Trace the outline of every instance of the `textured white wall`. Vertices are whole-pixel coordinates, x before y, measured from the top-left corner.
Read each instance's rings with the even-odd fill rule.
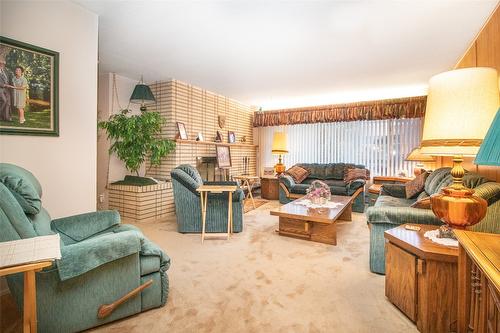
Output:
[[[140,105],[134,104],[129,105],[129,99],[135,86],[139,81],[115,74],[116,80],[116,94],[113,85],[113,73],[100,73],[98,84],[98,116],[99,120],[104,120],[108,119],[110,115],[120,112],[121,108],[128,108],[135,114],[139,113]],[[100,209],[107,209],[107,197],[106,184],[112,182],[123,179],[125,175],[131,174],[125,167],[123,162],[117,158],[116,154],[109,156],[108,150],[109,144],[105,131],[99,130],[97,142],[97,207]],[[141,175],[145,174],[144,165],[139,171]],[[100,202],[99,197],[100,194],[104,195],[103,202]]]
[[[30,170],[41,182],[43,189],[43,205],[54,218],[96,210],[96,136],[97,108],[97,67],[98,21],[97,15],[69,1],[2,1],[0,13],[0,27],[1,35],[17,40],[59,52],[60,56],[59,79],[59,115],[60,137],[12,136],[0,135],[0,161],[16,164]]]

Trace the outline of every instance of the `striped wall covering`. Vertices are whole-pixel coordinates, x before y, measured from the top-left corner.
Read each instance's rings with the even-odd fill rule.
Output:
[[[257,108],[245,105],[237,101],[177,80],[169,80],[149,84],[158,102],[147,109],[159,112],[166,119],[166,123],[162,129],[162,136],[174,140],[178,132],[176,122],[184,122],[188,135],[188,141],[177,140],[175,151],[164,159],[160,166],[151,168],[148,162],[146,165],[147,175],[170,180],[170,170],[181,164],[188,164],[196,166],[196,158],[203,156],[215,156],[216,147],[214,141],[218,129],[222,134],[226,145],[228,131],[234,131],[236,135],[236,144],[230,144],[232,165],[229,171],[230,175],[243,174],[243,157],[249,157],[249,164],[248,173],[256,174],[257,147],[254,143],[253,132],[253,113]],[[173,195],[172,189],[167,189],[167,199],[168,213],[174,214]],[[219,128],[218,121],[218,116],[224,116],[226,119],[224,128]],[[200,131],[203,135],[205,143],[201,143],[194,141]],[[243,136],[247,137],[245,143],[239,142]]]

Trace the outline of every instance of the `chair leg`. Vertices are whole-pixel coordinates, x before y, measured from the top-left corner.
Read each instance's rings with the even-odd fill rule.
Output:
[[[232,221],[232,192],[228,192],[228,218],[227,223],[228,221],[227,228],[227,239],[231,238],[230,237],[232,226],[231,219]]]

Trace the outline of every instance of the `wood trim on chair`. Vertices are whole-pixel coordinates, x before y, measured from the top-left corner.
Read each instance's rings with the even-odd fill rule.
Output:
[[[373,183],[376,184],[382,182],[388,182],[386,181],[394,182],[403,183],[403,184],[409,181],[413,180],[413,178],[407,177],[381,176],[376,176],[374,177],[373,178]]]
[[[364,192],[364,186],[360,188],[355,191],[351,197],[353,199],[350,201],[354,201],[357,197],[358,196],[363,192]]]
[[[296,199],[300,198],[304,196],[303,194],[299,194],[291,193],[284,184],[280,182],[279,184],[280,186],[284,191],[287,198],[292,199]]]
[[[110,304],[104,304],[100,306],[98,310],[97,317],[101,319],[106,317],[110,315],[116,308],[133,297],[137,295],[145,289],[152,285],[153,284],[153,280],[148,280],[148,281],[139,286],[128,293],[114,302]]]
[[[287,188],[283,183],[279,182],[280,187],[284,190],[286,197],[289,197],[290,195],[290,193]]]

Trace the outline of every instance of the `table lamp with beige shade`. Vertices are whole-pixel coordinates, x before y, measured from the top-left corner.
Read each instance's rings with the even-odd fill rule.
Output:
[[[476,67],[455,70],[438,74],[430,79],[429,86],[421,147],[421,153],[434,156],[453,156],[453,167],[451,171],[454,183],[443,189],[441,193],[431,196],[431,204],[434,214],[449,227],[461,229],[478,223],[486,214],[487,204],[485,200],[474,195],[474,191],[464,186],[462,181],[465,171],[461,165],[464,156],[475,156],[492,122],[500,103],[498,74],[496,70],[491,68]],[[443,229],[443,234],[449,234],[449,230]]]
[[[414,175],[417,176],[421,174],[423,169],[424,172],[425,170],[425,164],[423,163],[434,163],[436,162],[436,158],[434,156],[422,154],[419,147],[415,148],[409,153],[405,159],[405,161],[408,161],[417,162],[417,163],[414,169]]]
[[[278,162],[275,166],[275,172],[279,175],[285,172],[286,168],[284,164],[283,165],[282,155],[288,153],[287,146],[287,136],[285,132],[275,132],[273,137],[272,152],[273,155],[279,155]]]

